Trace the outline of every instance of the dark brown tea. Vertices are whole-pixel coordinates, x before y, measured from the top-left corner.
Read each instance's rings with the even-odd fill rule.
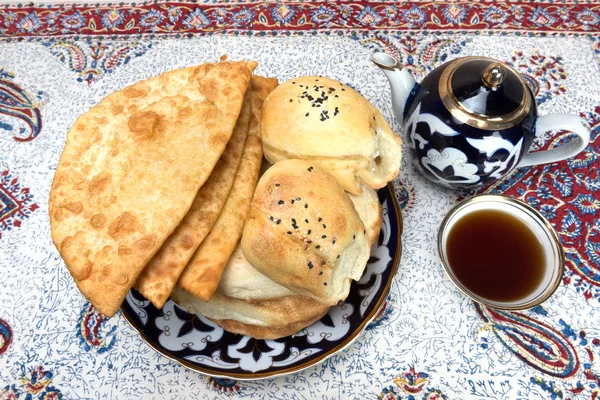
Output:
[[[448,235],[446,249],[449,264],[456,278],[468,289],[479,296],[492,301],[509,302],[521,300],[534,292],[544,277],[546,260],[543,247],[533,231],[522,221],[506,212],[494,210],[478,210],[466,214],[455,223]]]

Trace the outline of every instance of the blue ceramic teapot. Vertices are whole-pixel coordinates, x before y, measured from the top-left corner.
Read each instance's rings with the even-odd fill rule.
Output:
[[[517,167],[556,162],[576,155],[586,147],[590,139],[590,128],[586,121],[578,116],[567,114],[538,115],[534,96],[521,75],[507,64],[487,57],[463,57],[446,62],[431,72],[418,84],[412,76],[396,59],[384,53],[378,52],[372,54],[371,60],[381,68],[391,84],[394,115],[403,128],[405,139],[415,157],[419,170],[429,179],[436,183],[455,189],[471,189],[483,186],[505,176]],[[533,139],[551,130],[566,130],[575,133],[578,137],[563,146],[544,151],[529,153]]]

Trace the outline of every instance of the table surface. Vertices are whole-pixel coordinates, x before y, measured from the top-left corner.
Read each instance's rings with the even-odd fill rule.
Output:
[[[217,5],[212,2],[158,2],[104,5],[0,5],[0,399],[159,399],[268,398],[273,399],[358,398],[411,399],[524,398],[596,398],[600,391],[600,288],[600,63],[600,2],[401,2],[309,2],[267,3],[248,0]],[[506,194],[524,200],[542,212],[558,232],[566,251],[566,270],[560,288],[548,301],[529,311],[509,313],[478,306],[461,294],[445,276],[436,251],[436,231],[446,211],[456,202],[460,194],[435,186],[419,176],[406,150],[400,174],[394,185],[404,217],[403,256],[384,309],[353,346],[315,367],[296,374],[260,381],[239,382],[205,377],[153,352],[120,315],[104,320],[80,295],[50,239],[47,204],[51,182],[68,130],[76,118],[110,93],[132,83],[172,69],[219,59],[225,53],[231,59],[252,59],[260,62],[256,73],[284,79],[307,74],[330,76],[355,88],[379,108],[397,133],[399,128],[391,113],[389,85],[383,75],[368,59],[375,48],[397,56],[419,79],[445,60],[467,55],[483,55],[507,61],[522,73],[535,92],[541,114],[565,112],[583,115],[594,129],[589,147],[576,158],[550,165],[519,169],[486,191]],[[548,148],[563,143],[565,135],[537,137],[532,149]]]

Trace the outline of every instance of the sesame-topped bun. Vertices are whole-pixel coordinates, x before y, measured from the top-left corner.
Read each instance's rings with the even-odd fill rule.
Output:
[[[277,283],[299,294],[308,296],[324,304],[333,305],[346,298],[349,292],[351,281],[360,279],[370,255],[370,239],[365,227],[350,198],[337,183],[334,177],[313,163],[302,160],[286,160],[277,163],[267,170],[258,183],[242,236],[241,245],[244,255],[253,267]]]
[[[361,194],[361,182],[377,190],[396,177],[399,172],[401,157],[401,140],[392,131],[383,116],[372,104],[353,89],[329,78],[308,76],[293,79],[282,84],[273,91],[264,102],[261,125],[261,131],[264,155],[272,163],[286,159],[303,159],[323,168],[332,174],[343,189],[353,194]]]

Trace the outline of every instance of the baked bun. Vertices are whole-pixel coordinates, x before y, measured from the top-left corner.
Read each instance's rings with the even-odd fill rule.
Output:
[[[371,248],[377,239],[378,239],[382,223],[382,207],[376,191],[369,187],[362,185],[362,194],[356,195],[348,194],[348,195],[366,228],[367,235],[369,238]]]
[[[219,286],[209,302],[204,302],[177,285],[171,295],[172,300],[192,313],[198,313],[211,319],[228,331],[251,336],[260,339],[274,339],[294,334],[318,320],[328,311],[329,307],[305,296],[298,295],[286,288],[274,282],[251,266],[245,259],[239,245],[232,255],[225,269]]]
[[[348,195],[338,185],[333,176],[314,164],[303,160],[286,160],[277,163],[267,170],[258,183],[241,239],[241,247],[245,257],[253,267],[274,281],[296,293],[310,297],[326,305],[333,305],[346,298],[349,292],[351,281],[360,279],[370,255],[370,241],[365,227]]]
[[[303,159],[308,161],[314,166],[320,166],[332,174],[345,191],[358,195],[361,191],[361,183],[376,189],[383,187],[399,173],[401,158],[401,139],[393,133],[383,116],[372,104],[353,89],[329,78],[308,76],[293,79],[280,85],[268,96],[263,105],[261,128],[263,151],[266,158],[272,163],[287,159]]]

